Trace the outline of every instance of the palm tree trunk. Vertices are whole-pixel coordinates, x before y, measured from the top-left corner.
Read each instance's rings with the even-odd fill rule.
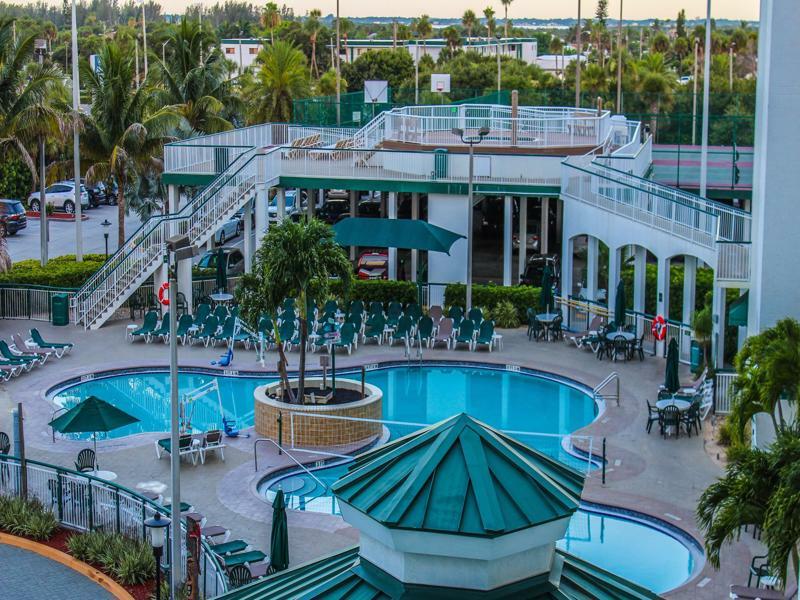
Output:
[[[308,337],[307,324],[307,302],[306,293],[302,291],[299,299],[301,303],[300,310],[300,347],[298,383],[298,393],[301,405],[303,403],[305,379],[306,353],[306,346]]]
[[[508,38],[508,26],[507,5],[504,5],[504,37]]]
[[[118,248],[122,248],[125,242],[125,226],[124,222],[125,212],[125,205],[123,177],[117,177],[118,188],[117,197],[118,221]]]

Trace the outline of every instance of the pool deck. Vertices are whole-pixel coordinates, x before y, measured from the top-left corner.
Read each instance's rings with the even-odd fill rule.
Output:
[[[645,430],[647,408],[645,400],[653,401],[658,386],[663,380],[664,360],[647,357],[644,362],[615,363],[597,360],[590,352],[577,349],[571,343],[529,342],[523,329],[504,331],[504,349],[499,351],[425,350],[423,360],[455,360],[518,365],[575,379],[593,388],[613,370],[620,375],[621,399],[619,408],[612,402],[598,419],[579,433],[594,435],[596,452],[604,436],[607,440],[608,471],[606,485],[602,485],[599,473],[587,478],[583,500],[630,509],[662,519],[701,540],[693,514],[699,496],[722,472],[702,436],[662,439],[655,430],[649,436]],[[0,430],[11,432],[10,409],[21,401],[24,406],[29,458],[69,467],[85,443],[61,440],[52,442],[47,424],[54,408],[45,398],[46,390],[66,379],[104,370],[148,366],[163,367],[168,364],[168,345],[125,341],[125,328],[129,321],[115,321],[92,333],[75,327],[54,327],[38,322],[1,320],[0,339],[35,325],[46,339],[68,340],[77,344],[72,353],[0,386]],[[289,458],[264,445],[259,446],[259,472],[254,471],[252,438],[226,441],[225,462],[213,457],[203,465],[185,462],[182,471],[182,501],[188,501],[212,523],[232,529],[231,539],[243,538],[259,549],[268,550],[272,507],[254,493],[256,484],[266,473],[292,465]],[[169,482],[169,459],[156,460],[154,441],[161,435],[146,434],[98,443],[98,461],[102,469],[115,471],[119,476],[118,482],[133,489],[143,481]],[[294,565],[357,543],[358,533],[337,516],[289,511],[290,562]],[[729,584],[745,584],[751,556],[764,549],[746,533],[740,541],[724,550],[719,572],[707,565],[683,586],[665,595],[670,598],[699,600],[727,598]],[[337,368],[404,359],[402,347],[374,346],[361,346],[350,356],[337,353]],[[179,347],[179,365],[207,368],[224,351],[220,348]],[[267,370],[260,367],[253,352],[237,351],[233,368],[274,374],[277,352],[267,353]],[[318,369],[318,355],[308,354],[308,368]],[[297,367],[298,352],[288,353],[290,370]],[[684,368],[680,379],[687,382],[691,375]],[[636,548],[631,547],[631,560],[635,560]]]

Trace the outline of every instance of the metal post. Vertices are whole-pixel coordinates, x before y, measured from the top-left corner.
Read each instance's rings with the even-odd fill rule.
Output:
[[[711,0],[707,0],[707,8],[705,38],[704,61],[703,109],[703,116],[701,138],[701,162],[699,195],[705,198],[707,190],[708,148],[709,110],[710,84],[711,33]]]
[[[500,103],[501,81],[501,67],[500,46],[500,42],[498,38],[496,45],[497,70],[497,90],[498,94],[497,101],[498,105]]]
[[[474,144],[470,140],[469,145],[468,187],[468,209],[467,232],[467,247],[466,300],[466,311],[469,312],[472,307],[472,260],[473,238],[473,171],[474,149]]]
[[[78,124],[79,104],[79,79],[77,33],[76,0],[73,0],[72,5],[71,23],[72,79],[72,103],[74,124],[73,129],[73,157],[74,179],[75,225],[76,243],[76,262],[83,262],[83,256],[82,223],[81,219],[82,211],[81,198],[79,130]]]
[[[45,149],[44,136],[39,136],[39,155],[40,201],[40,262],[42,267],[46,266],[48,259],[48,236],[47,217],[45,189],[46,181],[46,168]],[[40,51],[38,53],[40,66],[43,65],[44,56],[44,52]]]
[[[578,0],[576,47],[577,54],[576,57],[575,102],[576,109],[580,107],[581,85],[581,64],[582,42],[581,13],[581,0]]]
[[[278,442],[279,450],[278,454],[282,456],[282,424],[283,420],[281,411],[280,410],[277,418],[278,432]]]
[[[340,4],[339,0],[336,0],[336,55],[335,59],[336,77],[336,106],[337,126],[341,126],[341,65],[340,42]]]
[[[698,57],[699,53],[699,40],[695,37],[694,44],[694,54],[693,77],[692,113],[692,134],[691,138],[693,147],[696,143],[696,122],[697,100]],[[678,168],[680,168],[680,158],[678,164]]]
[[[606,438],[604,437],[602,441],[602,485],[605,485],[606,481]],[[590,459],[591,461],[591,456]]]
[[[735,45],[736,44],[732,42],[729,47],[729,91],[733,93],[733,50]]]
[[[146,32],[145,9],[145,4],[144,0],[142,0],[142,20],[143,42],[144,71],[144,77],[146,81],[148,74],[147,42]]]
[[[419,105],[419,45],[418,41],[415,41],[415,105]]]
[[[173,525],[174,529],[170,540],[171,594],[173,600],[177,598],[179,586],[182,580],[180,523],[181,519],[180,480],[180,454],[178,450],[180,442],[179,429],[178,365],[177,328],[177,292],[178,284],[176,271],[178,266],[173,253],[171,268],[169,269],[170,333],[170,431],[171,445],[170,460],[172,496],[171,500]]]
[[[622,41],[622,30],[623,8],[623,0],[620,0],[620,15],[618,24],[617,39],[618,60],[617,71],[617,88],[616,109],[616,113],[620,114],[622,110],[622,62],[623,58]]]
[[[365,384],[366,368],[362,364],[361,369],[361,393],[363,399],[365,396]]]

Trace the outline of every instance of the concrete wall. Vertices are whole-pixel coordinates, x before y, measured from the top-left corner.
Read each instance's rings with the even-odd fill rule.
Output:
[[[460,196],[440,194],[428,194],[428,222],[463,235],[467,236],[468,204],[468,199],[466,195]],[[436,283],[466,282],[467,246],[467,239],[460,239],[453,244],[449,255],[438,252],[428,252],[428,281]],[[432,304],[441,304],[441,300],[437,301],[431,300]]]

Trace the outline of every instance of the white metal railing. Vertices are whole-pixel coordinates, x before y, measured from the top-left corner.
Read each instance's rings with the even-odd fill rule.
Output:
[[[745,282],[750,280],[750,266],[751,242],[732,242],[723,240],[719,240],[717,246],[718,251],[717,260],[716,278],[724,280]]]
[[[158,513],[169,514],[169,510],[120,485],[60,467],[30,460],[26,461],[24,473],[20,460],[12,456],[0,455],[0,495],[25,497],[38,500],[46,509],[52,512],[63,526],[80,531],[91,531],[98,530],[121,533],[127,537],[140,540],[146,539],[144,521]],[[211,598],[227,591],[227,578],[224,570],[205,541],[200,542],[199,586],[202,597]],[[186,523],[181,521],[182,548],[184,562],[187,556],[186,543]],[[168,566],[169,556],[166,552],[162,564]]]
[[[715,374],[714,407],[715,414],[728,414],[730,413],[734,392],[733,383],[737,376],[736,372],[730,371],[719,371]]]
[[[50,321],[52,317],[52,299],[55,294],[66,294],[70,300],[75,291],[39,286],[9,285],[0,285],[0,319],[22,319],[40,321]]]
[[[601,399],[604,401],[611,400],[615,400],[618,407],[620,404],[620,382],[618,372],[611,372],[602,382],[593,388],[593,394],[595,398]],[[614,385],[614,391],[610,393],[604,391],[607,387]]]

